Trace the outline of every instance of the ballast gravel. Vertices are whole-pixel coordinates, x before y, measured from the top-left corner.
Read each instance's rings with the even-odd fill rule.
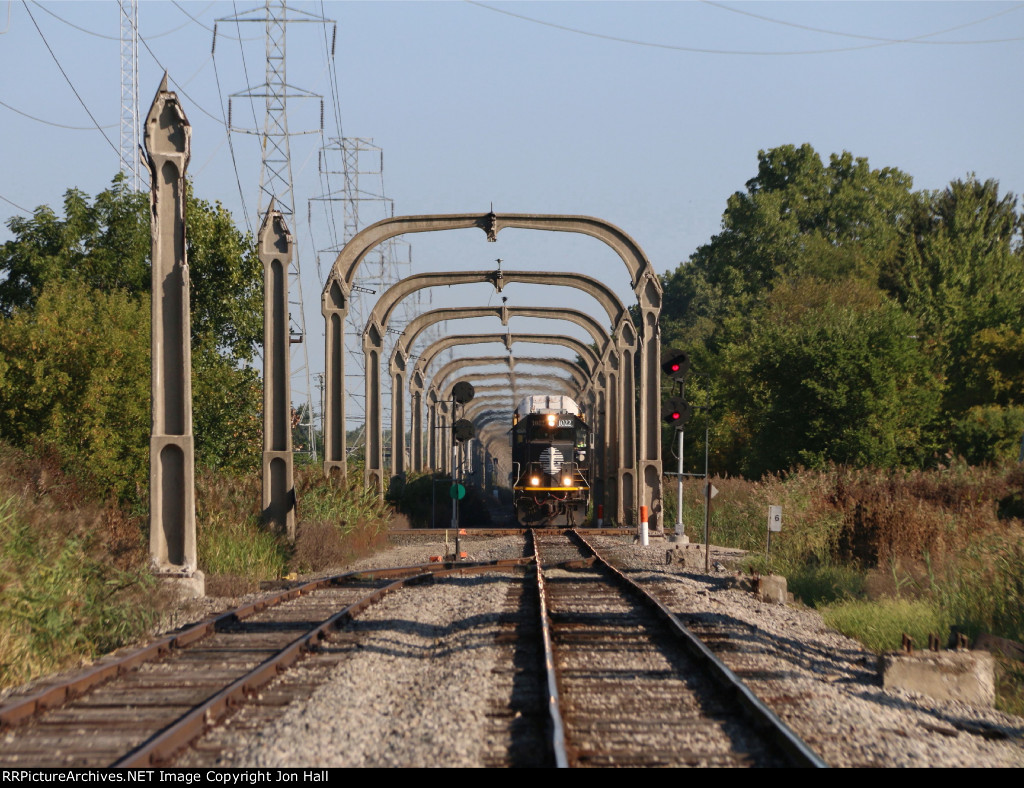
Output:
[[[184,754],[175,765],[213,764],[254,767],[324,766],[477,767],[496,763],[492,715],[513,692],[508,649],[498,641],[511,583],[520,582],[521,571],[449,579],[397,592],[363,613],[328,649],[329,667],[305,666],[312,692],[255,723],[242,712],[212,733],[194,751]],[[595,536],[590,540],[635,579],[653,587],[660,598],[688,624],[736,639],[720,656],[733,670],[745,675],[752,690],[833,767],[1024,767],[1024,719],[985,709],[882,688],[873,654],[828,628],[814,611],[790,605],[766,604],[730,583],[731,573],[724,569],[708,575],[666,562],[664,542],[643,548],[624,536]],[[445,552],[444,541],[418,541],[393,547],[346,569],[419,564]],[[524,555],[522,537],[469,537],[461,540],[470,560],[487,561]],[[292,681],[302,681],[302,674],[292,671]]]

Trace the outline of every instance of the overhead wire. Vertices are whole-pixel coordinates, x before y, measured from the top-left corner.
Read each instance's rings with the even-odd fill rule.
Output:
[[[179,92],[187,98],[192,106],[194,106],[214,121],[223,125],[226,125],[222,119],[217,117],[205,108],[198,102],[184,89],[184,85],[172,77],[167,69],[156,55],[143,36],[140,34],[138,38],[154,61],[162,71],[168,74],[168,79],[174,86],[177,92]],[[201,67],[205,67],[205,62]]]
[[[214,32],[214,28],[209,27],[202,22],[183,8],[176,0],[172,0],[172,5],[173,5],[195,23],[209,32]],[[261,37],[254,37],[242,39],[240,37],[232,36],[228,34],[222,34],[227,38],[232,39],[239,38],[239,40],[257,40]],[[201,13],[204,13],[215,4],[211,2]]]
[[[31,216],[33,212],[23,207],[0,194],[0,199],[9,204],[13,206],[19,210]]]
[[[228,141],[229,150],[242,206],[245,224],[251,231],[255,229],[249,218],[246,202],[240,179],[236,155],[234,150],[232,138],[232,131],[224,110],[223,94],[216,62],[215,54],[211,52],[211,56],[213,60],[215,78],[224,125],[226,129]]]
[[[94,131],[97,127],[93,126],[75,126],[53,122],[34,116],[0,100],[0,105],[16,113],[34,121],[55,127],[72,130]],[[100,128],[107,129],[116,128],[119,124],[109,124]]]
[[[240,33],[240,21],[238,18],[237,3],[233,1],[232,6],[235,13],[235,22],[239,35],[237,39],[239,46],[246,86],[247,91],[251,89],[251,84],[248,75],[247,66],[242,39]],[[257,121],[255,107],[253,98],[250,94],[249,101],[253,117],[253,129],[258,132],[259,126]]]
[[[754,18],[771,23],[824,34],[892,43],[921,43],[954,44],[964,42],[929,42],[921,40],[967,28],[1024,8],[1024,4],[1019,4],[984,17],[937,31],[902,39],[897,39],[836,31],[819,28],[766,16],[749,11],[731,7],[714,0],[700,0],[705,4],[726,11]]]
[[[1024,41],[1024,37],[967,41],[924,41],[917,38],[879,41],[875,43],[855,46],[816,49],[794,50],[744,50],[718,49],[659,43],[599,33],[543,20],[517,13],[474,0],[463,0],[469,5],[539,25],[583,36],[620,43],[651,48],[702,54],[764,56],[788,56],[813,55],[846,52],[893,46],[903,44],[960,45],[971,44],[978,45]]]
[[[74,94],[93,122],[94,125],[117,156],[120,161],[120,152],[109,138],[92,113],[68,76],[42,31],[31,12],[27,2],[23,0],[24,7],[52,58]]]
[[[33,4],[40,9],[66,25],[86,34],[103,39],[119,41],[121,36],[111,36],[99,33],[80,26],[60,16],[51,10],[42,5],[38,0],[32,0]],[[151,39],[165,36],[178,31],[189,25],[187,22],[177,27],[158,33],[147,36]],[[211,1],[210,6],[214,5]]]

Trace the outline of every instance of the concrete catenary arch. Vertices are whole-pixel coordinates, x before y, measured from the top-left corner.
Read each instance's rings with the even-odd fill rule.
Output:
[[[609,397],[602,389],[600,411],[615,431],[606,430],[612,441],[608,454],[614,464],[606,472],[615,487],[622,487],[633,478],[635,465],[635,414],[632,374],[637,341],[634,327],[625,306],[614,292],[599,280],[582,274],[542,271],[496,271],[452,271],[420,273],[399,281],[381,295],[370,314],[363,335],[367,448],[367,480],[383,475],[383,429],[379,371],[382,366],[383,343],[394,311],[404,298],[422,289],[438,286],[490,283],[500,292],[505,285],[515,283],[569,287],[581,290],[596,300],[606,312],[611,330],[610,334],[604,333],[600,322],[583,313],[575,312],[564,316],[588,330],[598,347],[602,365],[602,385],[616,387]],[[389,364],[392,387],[392,440],[399,439],[403,445],[393,446],[392,457],[399,460],[392,473],[403,474],[405,423],[405,380],[408,375],[409,350],[421,330],[442,318],[431,319],[423,315],[411,321],[399,338]],[[506,325],[512,310],[531,308],[502,306],[470,316],[497,315]],[[413,420],[423,411],[410,386]],[[534,308],[537,312],[522,315],[545,317],[544,308]],[[628,495],[614,495],[619,500],[632,498]],[[606,405],[606,399],[616,409],[612,413]],[[610,336],[612,341],[602,341],[602,336]],[[413,423],[414,434],[421,425]]]
[[[584,234],[598,239],[615,251],[627,268],[638,303],[641,334],[639,369],[640,417],[638,421],[638,464],[634,486],[637,504],[649,506],[648,523],[657,531],[662,529],[661,457],[659,421],[660,409],[660,330],[658,322],[662,300],[662,290],[658,276],[640,246],[622,230],[607,222],[593,217],[539,214],[497,214],[492,211],[486,214],[456,214],[395,217],[378,222],[357,233],[345,246],[336,259],[322,294],[322,310],[325,320],[325,473],[335,468],[345,474],[344,361],[344,322],[349,306],[349,298],[356,274],[363,259],[378,244],[397,235],[474,228],[483,229],[489,240],[496,241],[499,230],[512,228]]]
[[[459,345],[493,343],[502,343],[511,351],[511,346],[518,342],[558,345],[568,348],[580,356],[586,383],[594,382],[598,363],[597,355],[586,345],[573,337],[529,334],[520,335],[502,334],[476,334],[474,335],[457,335],[441,338],[426,348],[418,359],[411,378],[414,388],[418,382],[427,380],[427,369],[434,359],[445,350]],[[383,477],[382,470],[371,468],[368,453],[366,482],[368,486],[378,483]],[[444,389],[438,387],[436,391],[428,393],[428,407],[433,405],[435,409],[442,400],[439,393]],[[444,429],[439,436],[443,442],[446,437]],[[431,431],[442,424],[431,424]],[[432,454],[432,462],[436,462],[437,456]]]
[[[490,317],[498,317],[505,326],[512,317],[524,317],[571,321],[587,330],[598,349],[598,356],[604,360],[612,351],[613,338],[596,319],[578,310],[558,307],[474,307],[438,309],[424,313],[410,322],[395,344],[390,361],[392,400],[392,474],[403,474],[406,470],[404,463],[406,430],[404,382],[407,376],[410,350],[423,331],[441,321]],[[422,404],[414,397],[413,387],[410,380],[410,421],[413,434],[422,429]],[[609,363],[602,360],[600,367],[602,374]],[[372,382],[367,381],[367,394],[371,394]]]
[[[447,456],[446,449],[449,436],[447,406],[442,395],[450,386],[449,379],[456,374],[465,374],[465,370],[481,366],[507,365],[509,373],[488,372],[474,373],[474,378],[480,379],[502,375],[506,379],[515,374],[516,366],[542,366],[567,372],[580,392],[587,383],[587,376],[584,370],[574,362],[561,359],[550,359],[535,357],[490,356],[453,359],[442,366],[434,376],[434,384],[425,392],[426,381],[422,373],[415,373],[411,378],[411,384],[414,388],[413,398],[420,397],[427,407],[428,423],[425,431],[427,438],[426,455],[428,467],[439,471],[443,466],[442,458]],[[415,443],[418,439],[414,432],[414,453],[418,450]]]

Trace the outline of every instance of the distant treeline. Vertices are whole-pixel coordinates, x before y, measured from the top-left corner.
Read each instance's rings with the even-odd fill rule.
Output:
[[[692,373],[686,387],[687,398],[696,406],[711,404],[688,424],[688,434],[701,435],[709,418],[715,470],[757,478],[768,472],[838,463],[856,466],[922,467],[960,455],[973,464],[1017,458],[1024,424],[1024,251],[1021,240],[1022,218],[1013,194],[1000,195],[998,181],[966,176],[940,191],[913,191],[911,176],[895,168],[872,169],[864,158],[834,153],[826,166],[810,144],[760,151],[757,175],[727,201],[720,232],[662,280],[665,296],[661,325],[663,346],[676,345],[692,353]],[[666,428],[665,450],[673,444]]]

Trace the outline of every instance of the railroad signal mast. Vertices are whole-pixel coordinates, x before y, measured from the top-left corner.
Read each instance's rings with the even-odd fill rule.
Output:
[[[677,498],[677,515],[675,531],[675,541],[686,543],[689,539],[684,535],[683,506],[684,449],[685,445],[684,426],[692,416],[692,408],[685,398],[684,391],[684,383],[689,374],[690,360],[687,352],[674,348],[668,348],[663,351],[662,360],[662,370],[669,378],[677,383],[677,395],[669,398],[662,404],[662,418],[665,423],[675,428],[678,445]]]

